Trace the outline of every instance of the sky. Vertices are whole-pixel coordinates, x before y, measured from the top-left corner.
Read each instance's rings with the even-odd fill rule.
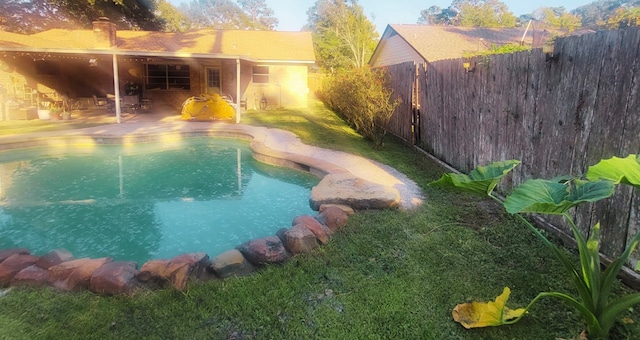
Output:
[[[451,6],[452,0],[429,0],[425,1],[407,0],[358,0],[359,4],[363,7],[365,13],[376,26],[377,31],[382,33],[388,24],[415,24],[421,11],[435,5],[444,8]],[[315,4],[317,0],[266,0],[267,5],[274,10],[275,16],[280,21],[276,29],[280,31],[299,31],[307,21],[307,10]],[[596,0],[502,0],[515,15],[529,14],[539,7],[564,7],[569,11],[581,6],[594,2]],[[183,2],[187,3],[191,1],[179,0],[169,0],[169,2],[177,6]]]

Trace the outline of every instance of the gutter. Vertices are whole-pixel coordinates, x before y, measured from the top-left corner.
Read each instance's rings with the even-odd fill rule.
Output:
[[[73,54],[113,55],[120,56],[128,56],[133,55],[145,57],[157,57],[180,58],[214,59],[224,59],[235,60],[239,58],[246,61],[257,62],[258,60],[248,56],[244,56],[221,54],[192,53],[188,52],[161,52],[147,51],[103,49],[65,49],[49,48],[17,47],[4,47],[0,46],[0,52],[40,53]]]

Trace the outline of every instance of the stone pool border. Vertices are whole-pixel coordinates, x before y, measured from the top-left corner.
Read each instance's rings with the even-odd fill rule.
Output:
[[[207,279],[246,275],[267,264],[280,264],[297,254],[310,252],[317,247],[328,242],[333,232],[347,223],[348,217],[354,210],[398,208],[401,201],[400,193],[394,187],[356,176],[344,167],[313,156],[315,152],[322,149],[303,145],[295,134],[283,130],[237,124],[215,123],[174,122],[170,124],[164,123],[131,123],[100,126],[92,128],[17,136],[0,136],[0,150],[39,147],[53,147],[62,149],[66,146],[88,146],[106,144],[175,143],[185,138],[198,137],[232,138],[249,141],[254,158],[265,163],[306,171],[322,179],[311,191],[310,206],[319,212],[315,217],[304,215],[296,217],[289,228],[282,228],[273,236],[249,241],[210,260],[206,253],[193,253],[183,254],[171,259],[146,261],[138,271],[137,263],[128,261],[114,261],[110,258],[90,259],[74,259],[72,255],[64,250],[54,250],[40,257],[32,255],[29,250],[24,248],[0,250],[0,287],[21,285],[40,286],[51,286],[68,291],[87,289],[100,294],[130,294],[142,286],[149,288],[171,286],[179,290],[184,289],[188,279]],[[364,169],[364,174],[369,174],[371,169]],[[336,153],[337,160],[343,153]]]

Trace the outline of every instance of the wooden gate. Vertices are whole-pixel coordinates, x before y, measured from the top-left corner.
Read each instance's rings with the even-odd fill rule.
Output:
[[[386,71],[389,78],[390,86],[393,90],[392,99],[400,98],[400,102],[391,118],[387,127],[387,131],[403,140],[412,144],[417,144],[420,137],[419,131],[420,109],[418,79],[418,74],[415,62],[406,62],[399,64],[386,67]]]

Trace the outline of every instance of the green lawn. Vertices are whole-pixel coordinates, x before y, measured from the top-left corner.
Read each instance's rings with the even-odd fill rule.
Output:
[[[425,190],[427,201],[416,212],[378,211],[361,212],[351,217],[347,226],[339,230],[329,244],[310,254],[298,256],[281,266],[270,266],[249,277],[190,284],[184,293],[171,290],[142,291],[132,297],[103,297],[88,292],[62,293],[49,289],[13,289],[0,299],[0,339],[18,339],[301,339],[571,339],[579,337],[584,326],[577,313],[556,300],[541,300],[522,321],[512,326],[467,330],[452,320],[451,311],[456,304],[471,300],[492,300],[508,285],[512,291],[508,307],[523,307],[541,291],[555,290],[574,294],[573,289],[561,266],[536,237],[492,202],[428,187],[429,182],[438,178],[445,171],[414,150],[389,138],[383,150],[374,150],[335,115],[318,104],[309,110],[248,113],[243,118],[243,123],[283,128],[295,132],[307,143],[363,155],[394,166],[414,180]],[[634,311],[626,314],[611,334],[616,339],[640,338],[640,312]],[[624,294],[628,291],[620,284],[615,294]]]
[[[22,121],[18,120],[13,120],[11,121],[0,121],[0,135],[9,135],[33,133],[41,132],[56,131],[85,128],[104,124],[102,123],[93,123],[69,121],[27,120]]]

